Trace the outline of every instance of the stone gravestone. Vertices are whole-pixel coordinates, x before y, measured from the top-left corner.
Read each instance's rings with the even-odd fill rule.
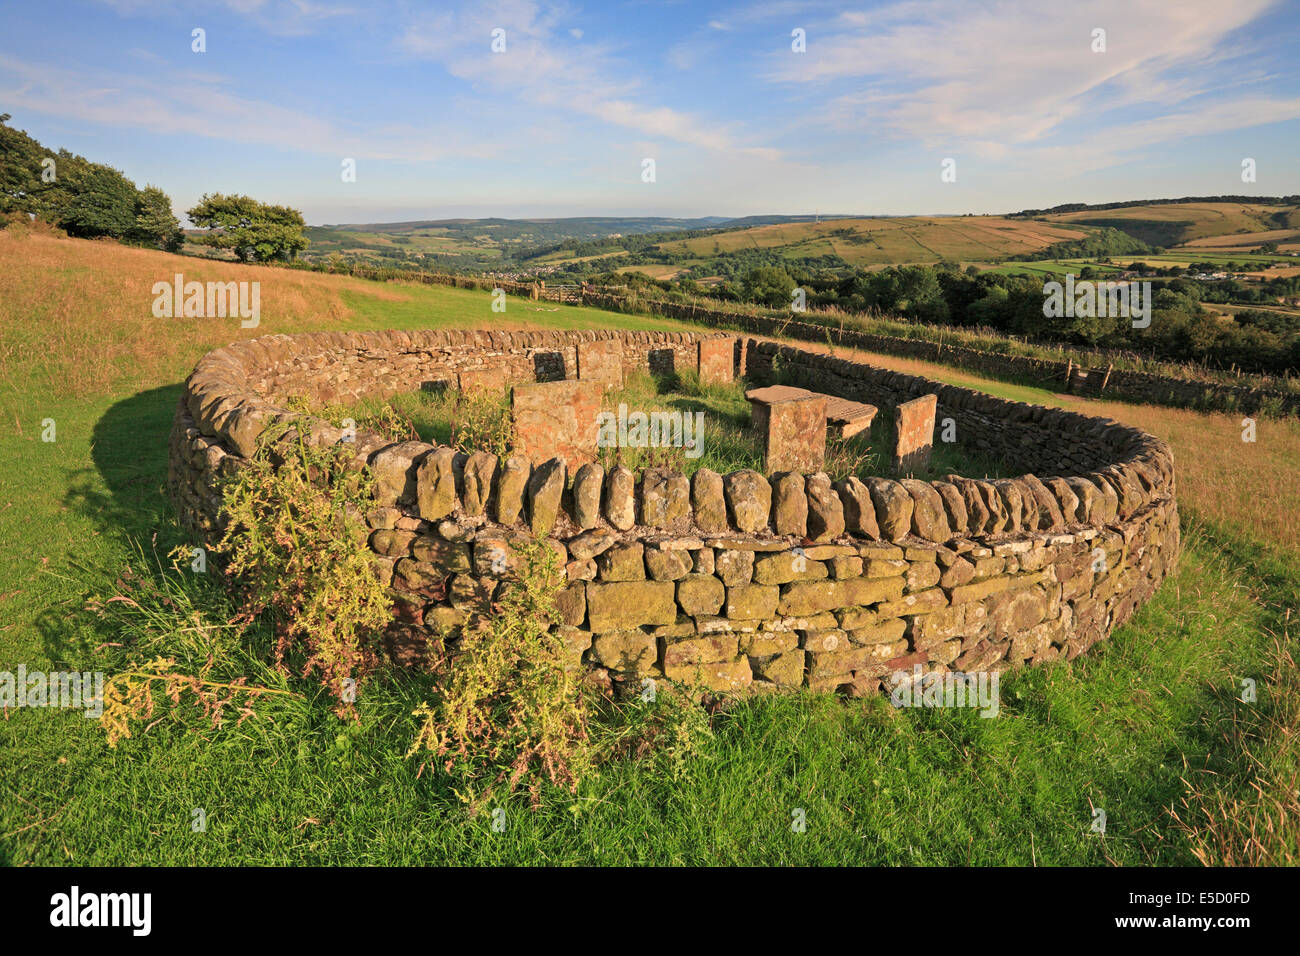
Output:
[[[734,376],[734,340],[730,338],[711,338],[698,340],[698,372],[701,383],[730,383]]]
[[[893,460],[893,467],[898,474],[914,472],[928,464],[932,448],[938,395],[930,394],[898,405],[895,410],[896,445]]]
[[[824,466],[827,429],[826,414],[826,396],[790,386],[770,386],[746,391],[746,398],[751,401],[752,422],[756,430],[764,436],[765,470],[768,474],[780,471],[807,473],[820,471]]]
[[[579,342],[576,347],[577,359],[577,379],[602,383],[608,387],[617,388],[622,387],[623,353],[622,342],[618,338],[585,342]]]
[[[597,381],[566,380],[561,381],[514,385],[512,392],[513,453],[525,457],[535,465],[557,457],[563,459],[571,470],[584,463],[594,461],[596,456],[597,418],[605,385]]]

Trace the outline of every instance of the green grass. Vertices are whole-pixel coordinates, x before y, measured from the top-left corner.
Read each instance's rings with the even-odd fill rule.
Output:
[[[714,737],[675,780],[656,759],[617,759],[578,797],[549,792],[539,811],[512,800],[505,832],[493,832],[489,813],[472,819],[436,776],[403,756],[417,725],[409,711],[428,691],[417,676],[399,673],[362,687],[358,723],[340,723],[308,684],[288,682],[302,697],[260,705],[258,718],[213,729],[167,715],[111,750],[97,724],[71,712],[19,709],[0,720],[0,864],[399,864],[474,863],[1193,864],[1206,835],[1179,827],[1170,814],[1188,797],[1184,777],[1231,799],[1249,800],[1264,723],[1278,706],[1265,679],[1273,634],[1284,634],[1300,578],[1295,556],[1262,552],[1257,544],[1185,519],[1187,550],[1178,571],[1130,623],[1082,659],[1005,678],[1000,717],[985,721],[968,712],[894,711],[884,703],[798,695],[749,701],[717,719]],[[35,387],[20,395],[21,427],[0,432],[0,670],[93,666],[117,659],[120,629],[84,611],[87,597],[117,594],[115,579],[128,564],[145,574],[136,547],[161,554],[182,541],[165,500],[166,438],[186,367],[179,363],[169,377],[102,394],[56,395]],[[428,327],[462,320],[483,301],[456,290],[430,289],[419,293],[421,304],[359,305],[354,327]],[[536,320],[575,326],[666,327],[661,320],[569,309]],[[218,620],[224,605],[209,581],[187,574],[174,579],[198,608]],[[1233,702],[1241,677],[1261,677],[1259,707]],[[985,386],[1008,397],[1051,401],[1048,392],[1008,385]],[[30,422],[56,418],[58,442],[42,443]],[[1089,833],[1093,805],[1106,810],[1106,836]],[[1282,776],[1291,768],[1281,749],[1265,757]],[[190,830],[195,807],[208,813],[206,833]],[[806,810],[807,832],[791,832],[793,810]]]
[[[507,830],[493,833],[489,813],[475,818],[402,752],[415,726],[408,713],[423,691],[416,677],[363,687],[358,724],[338,723],[325,701],[304,700],[268,708],[266,717],[212,732],[167,719],[110,751],[93,722],[71,713],[18,711],[0,729],[6,753],[3,850],[9,863],[198,863],[320,864],[553,863],[1194,864],[1191,842],[1169,820],[1189,767],[1229,773],[1242,756],[1222,744],[1221,726],[1251,715],[1232,695],[1242,676],[1258,675],[1258,636],[1270,612],[1252,601],[1250,577],[1218,551],[1216,539],[1196,534],[1180,570],[1135,621],[1074,665],[1036,669],[1003,680],[1000,716],[985,720],[970,712],[892,710],[883,700],[847,701],[804,694],[744,703],[717,721],[714,736],[676,781],[655,761],[618,760],[577,797],[550,791],[539,811],[518,800],[506,803]],[[1105,837],[1089,832],[1094,805],[1107,812]],[[207,833],[190,831],[195,807],[207,812]],[[791,832],[791,813],[806,810],[807,832]]]
[[[598,447],[597,460],[607,468],[621,463],[636,471],[648,467],[668,467],[688,476],[705,467],[721,474],[743,469],[765,470],[763,438],[751,425],[751,406],[744,393],[758,383],[742,380],[727,384],[701,385],[694,374],[655,376],[644,372],[631,376],[622,388],[606,392],[601,408],[616,421],[621,406],[626,414],[665,412],[705,416],[698,431],[690,425],[691,447]],[[399,441],[409,437],[408,425],[423,442],[455,446],[467,452],[484,447],[498,454],[507,454],[510,425],[509,394],[464,399],[457,390],[406,392],[381,400],[364,400],[348,407],[321,409],[337,423],[347,416],[372,429],[391,410],[402,427],[387,432],[389,438]],[[895,435],[890,415],[877,415],[869,430],[846,439],[828,437],[824,469],[834,479],[885,474],[890,468]],[[954,472],[982,478],[1001,477],[1000,465],[988,457],[963,451],[959,445],[939,443],[934,449],[930,463],[914,476],[929,480]]]

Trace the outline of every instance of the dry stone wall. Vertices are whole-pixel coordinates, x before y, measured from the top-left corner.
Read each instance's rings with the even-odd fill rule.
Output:
[[[823,473],[677,472],[584,464],[571,472],[559,459],[538,463],[357,434],[354,463],[374,470],[378,491],[367,517],[376,567],[394,597],[394,619],[386,638],[396,657],[417,656],[430,640],[454,642],[462,628],[490,613],[492,601],[515,571],[518,544],[542,538],[561,560],[568,580],[558,599],[569,662],[624,687],[639,688],[646,677],[698,682],[722,692],[807,688],[871,693],[895,670],[997,671],[1081,654],[1129,618],[1172,568],[1180,551],[1172,453],[1163,441],[1117,422],[1020,403],[777,343],[731,338],[734,370],[760,382],[802,376],[818,391],[887,408],[924,395],[937,395],[937,417],[954,419],[959,443],[1000,459],[1021,477],[987,481],[952,475],[940,481],[880,478],[835,480]],[[169,489],[182,521],[196,536],[210,541],[218,529],[221,481],[256,451],[258,436],[275,421],[296,416],[285,404],[295,394],[331,401],[395,394],[430,383],[555,381],[580,375],[579,346],[592,341],[619,342],[624,369],[697,366],[706,334],[611,332],[434,332],[313,333],[248,340],[205,355],[186,384],[172,434]],[[338,443],[343,433],[325,422],[309,420],[309,442]]]

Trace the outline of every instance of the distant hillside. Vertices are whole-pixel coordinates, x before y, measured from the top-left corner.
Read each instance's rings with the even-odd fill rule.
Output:
[[[835,257],[847,265],[858,267],[911,263],[934,263],[942,260],[965,261],[984,261],[1034,253],[1055,244],[1085,237],[1087,229],[995,216],[951,217],[851,218],[757,226],[739,230],[729,230],[701,237],[663,243],[660,247],[666,253],[706,258],[751,250],[771,250],[790,260]]]
[[[1252,248],[1269,241],[1293,242],[1300,227],[1296,202],[1287,203],[1282,199],[1263,201],[1229,201],[1232,197],[1222,197],[1222,201],[1153,202],[1138,204],[1108,204],[1077,209],[1061,207],[1039,214],[1034,221],[1114,228],[1150,245],[1170,248],[1178,246]],[[1257,240],[1252,242],[1247,238],[1253,234],[1259,234]]]

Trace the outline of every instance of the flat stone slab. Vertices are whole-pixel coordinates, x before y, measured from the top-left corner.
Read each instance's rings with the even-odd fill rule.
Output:
[[[836,437],[848,438],[870,428],[878,411],[876,406],[827,395],[826,408],[827,421]]]
[[[814,395],[812,391],[796,387],[783,385],[775,385],[751,389],[745,392],[746,399],[752,402],[766,404],[774,404],[780,402],[808,398]]]
[[[858,402],[797,387],[784,385],[774,385],[746,390],[745,397],[755,406],[754,425],[758,426],[762,417],[757,412],[757,405],[768,406],[785,402],[806,400],[812,398],[825,398],[825,418],[835,437],[847,438],[869,429],[878,411],[876,406]]]
[[[576,347],[577,367],[577,377],[581,380],[595,381],[614,388],[621,387],[623,379],[623,353],[622,342],[616,338],[586,342],[579,342]]]
[[[571,468],[595,460],[597,432],[596,422],[605,385],[598,381],[565,380],[553,382],[514,385],[512,392],[513,445],[514,454],[525,457],[534,465],[559,457]]]

